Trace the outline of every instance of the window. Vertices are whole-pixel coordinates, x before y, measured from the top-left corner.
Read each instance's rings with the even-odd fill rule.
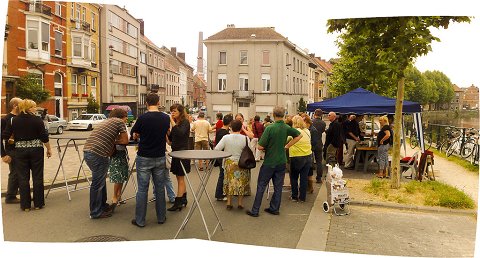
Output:
[[[126,88],[126,95],[129,96],[136,96],[137,94],[137,89],[136,85],[128,85],[127,83]]]
[[[55,13],[57,16],[61,16],[61,6],[60,2],[55,2]]]
[[[261,75],[262,81],[262,88],[264,92],[270,92],[271,88],[271,85],[270,74],[263,74]]]
[[[294,56],[293,59],[293,71],[296,71],[296,60]]]
[[[82,7],[82,21],[85,21],[86,23],[86,8],[84,7]]]
[[[96,87],[96,83],[97,79],[96,77],[92,77],[91,80],[91,87]]]
[[[289,59],[289,53],[286,53],[286,65],[289,65],[290,64]]]
[[[34,21],[28,20],[27,23],[27,27],[28,49],[38,49],[38,29],[39,31],[38,25],[38,21]]]
[[[72,74],[71,79],[71,84],[70,82],[72,89],[72,94],[78,94],[77,79],[77,74]]]
[[[90,60],[89,44],[89,40],[86,38],[85,37],[83,46],[84,50],[83,55],[84,55],[84,59],[86,60]]]
[[[113,26],[120,30],[124,30],[122,28],[123,20],[114,13],[112,12],[110,12],[110,22],[112,25]]]
[[[78,20],[80,19],[80,4],[77,4],[76,7],[75,15],[76,13],[75,17],[77,21]]]
[[[146,62],[146,54],[144,52],[140,52],[140,62],[145,64]]]
[[[121,73],[120,64],[120,62],[116,60],[112,60],[114,59],[110,60],[110,62],[111,72],[114,73],[118,74]]]
[[[95,24],[96,18],[96,14],[93,12],[91,12],[91,29],[95,31],[96,29]]]
[[[75,13],[75,4],[73,1],[71,4],[71,17],[72,15],[71,19],[75,19],[75,15],[74,17]]]
[[[42,86],[42,88],[44,87],[43,80],[43,75],[42,71],[41,71],[37,69],[28,69],[28,73],[32,75],[37,83],[37,84]]]
[[[81,37],[73,37],[73,56],[76,57],[82,57],[82,41]]]
[[[109,46],[112,46],[113,50],[123,53],[123,41],[117,38],[113,37],[110,39],[109,40]]]
[[[240,51],[240,63],[241,65],[245,65],[248,64],[248,60],[247,51]]]
[[[224,65],[226,64],[226,52],[220,52],[219,55],[219,64]]]
[[[227,79],[226,74],[218,74],[218,91],[226,91],[226,81]]]
[[[268,65],[270,64],[269,59],[269,51],[263,51],[262,60],[262,64],[264,65]]]
[[[127,49],[127,53],[126,54],[132,57],[137,58],[138,54],[137,51],[138,51],[137,47],[133,46],[134,45],[126,44],[128,45],[126,51]]]
[[[242,91],[248,91],[248,74],[240,74],[239,77],[239,89]]]
[[[88,94],[87,91],[86,77],[87,76],[83,75],[81,77],[80,75],[80,80],[82,92],[82,94]]]
[[[62,55],[62,33],[59,31],[55,31],[55,55],[60,56]]]
[[[157,56],[154,56],[154,65],[156,68],[158,64],[157,61]]]
[[[152,55],[153,54],[149,53],[149,59],[148,64],[152,65],[153,64],[153,60]]]
[[[238,107],[250,107],[250,103],[248,102],[238,102]]]
[[[140,84],[143,85],[147,85],[147,77],[145,76],[140,76]]]
[[[96,44],[92,42],[91,45],[91,59],[93,63],[96,63]]]
[[[134,26],[132,24],[128,24],[127,29],[127,34],[128,34],[133,37],[136,38],[137,38],[137,33],[138,29]]]
[[[49,50],[49,33],[50,25],[47,23],[43,23],[43,22],[41,23],[42,29],[42,50],[48,52]]]

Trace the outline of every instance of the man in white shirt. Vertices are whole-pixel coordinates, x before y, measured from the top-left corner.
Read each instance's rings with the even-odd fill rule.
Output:
[[[194,149],[197,150],[208,150],[209,148],[208,140],[209,138],[209,133],[212,132],[211,127],[209,122],[205,120],[205,113],[203,112],[199,112],[198,116],[196,121],[192,123],[191,130],[193,132],[195,132],[195,138]],[[203,165],[204,161],[203,160],[199,160],[199,169],[203,171]]]

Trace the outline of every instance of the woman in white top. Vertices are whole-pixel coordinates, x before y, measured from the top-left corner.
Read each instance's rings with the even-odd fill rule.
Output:
[[[227,197],[227,210],[231,210],[233,208],[232,203],[232,196],[238,196],[238,208],[243,210],[243,196],[249,193],[249,187],[251,174],[249,169],[242,169],[238,167],[238,162],[241,154],[244,147],[250,143],[248,137],[241,134],[242,124],[239,120],[234,120],[231,124],[232,133],[223,137],[216,145],[215,150],[223,150],[232,154],[232,156],[226,159],[224,164],[225,174],[223,190]]]

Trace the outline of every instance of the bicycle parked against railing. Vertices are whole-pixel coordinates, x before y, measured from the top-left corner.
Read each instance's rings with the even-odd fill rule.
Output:
[[[457,137],[461,136],[462,133],[460,129],[450,127],[446,127],[445,130],[445,137],[442,137],[441,141],[437,144],[437,150],[439,150],[441,152],[446,154],[448,149],[456,139]]]
[[[449,147],[447,148],[446,153],[447,157],[449,157],[453,154],[455,153],[457,156],[461,156],[462,149],[463,145],[463,133],[459,133],[458,136],[453,139]]]
[[[419,140],[417,136],[417,133],[415,129],[414,128],[411,132],[410,137],[410,146],[413,150],[414,149],[418,146],[419,146]],[[429,150],[432,144],[432,141],[430,135],[424,131],[423,136],[425,147],[426,150]]]
[[[462,157],[466,159],[472,155],[473,152],[474,154],[478,145],[479,137],[478,135],[479,131],[473,128],[469,128],[467,133],[467,137],[469,137],[465,140],[465,144],[462,147],[460,152],[461,156]]]

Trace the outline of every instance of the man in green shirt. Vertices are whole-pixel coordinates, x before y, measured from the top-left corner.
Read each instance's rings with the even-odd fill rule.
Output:
[[[249,216],[258,217],[261,204],[264,192],[270,180],[273,180],[274,192],[269,207],[264,210],[273,215],[279,215],[279,211],[281,200],[281,195],[284,179],[287,159],[285,151],[301,139],[302,135],[295,129],[287,125],[282,121],[285,114],[285,109],[282,107],[275,107],[273,110],[273,114],[275,122],[267,127],[266,128],[259,141],[257,147],[260,150],[265,150],[265,158],[260,170],[257,183],[257,189],[254,203],[252,209],[246,212]],[[292,136],[294,139],[287,143],[287,136]]]

